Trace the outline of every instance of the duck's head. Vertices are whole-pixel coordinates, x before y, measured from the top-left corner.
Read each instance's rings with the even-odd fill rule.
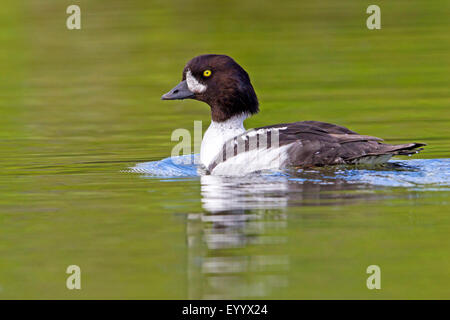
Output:
[[[212,120],[218,122],[222,122],[227,120],[234,116],[244,114],[250,115],[258,112],[258,100],[247,72],[231,58],[225,55],[219,55],[209,54],[195,57],[187,63],[183,71],[182,80],[179,84],[167,93],[162,96],[162,100],[189,99],[193,99],[205,102],[211,107]]]

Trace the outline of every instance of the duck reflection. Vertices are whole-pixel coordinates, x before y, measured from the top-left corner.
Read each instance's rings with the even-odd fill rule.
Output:
[[[189,299],[218,299],[261,298],[269,296],[288,285],[289,256],[284,253],[285,244],[289,241],[287,207],[292,206],[314,205],[325,206],[354,202],[381,196],[374,189],[362,184],[351,184],[338,178],[334,172],[307,170],[296,174],[267,176],[261,175],[242,177],[201,176],[201,190],[203,213],[189,214],[187,221],[189,295]],[[324,215],[328,214],[324,206]]]
[[[299,221],[306,219],[328,219],[334,215],[335,210],[329,210],[330,206],[339,207],[345,205],[385,198],[402,197],[410,197],[412,193],[396,192],[391,187],[414,185],[423,177],[442,177],[426,170],[426,166],[414,165],[399,160],[378,168],[332,167],[309,169],[294,169],[242,177],[231,177],[200,175],[202,212],[187,214],[186,230],[188,250],[188,298],[193,299],[225,299],[260,298],[280,296],[279,292],[284,292],[289,283],[290,248],[297,247],[302,250],[301,246],[289,245],[289,219]],[[139,164],[131,171],[152,174],[143,176],[152,179],[159,176],[195,176],[196,165],[176,166],[170,158],[159,161]],[[307,206],[318,206],[320,210],[301,210]]]
[[[189,299],[224,299],[228,298],[261,297],[267,296],[272,289],[287,285],[286,273],[289,265],[288,256],[279,253],[276,248],[286,242],[287,217],[285,211],[287,204],[287,181],[279,179],[272,181],[255,177],[251,178],[232,178],[213,176],[201,176],[201,184],[202,206],[206,212],[199,214],[192,214],[188,215],[187,230],[189,253]]]

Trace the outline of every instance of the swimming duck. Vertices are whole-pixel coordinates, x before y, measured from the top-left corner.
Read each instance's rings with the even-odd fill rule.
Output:
[[[246,131],[243,124],[244,120],[259,111],[259,103],[248,74],[241,66],[230,57],[225,55],[207,54],[198,56],[189,61],[184,68],[181,82],[167,93],[162,96],[162,100],[193,99],[207,103],[211,109],[211,123],[202,140],[200,152],[200,161],[207,173],[222,175],[238,175],[261,170],[283,168],[291,166],[298,167],[308,167],[347,164],[356,164],[375,165],[387,162],[394,155],[411,155],[419,152],[424,143],[410,143],[393,145],[382,143],[380,138],[359,134],[342,126],[318,121],[304,121],[271,125]]]

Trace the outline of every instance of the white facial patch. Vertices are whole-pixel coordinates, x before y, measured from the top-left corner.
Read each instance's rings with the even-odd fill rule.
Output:
[[[187,70],[186,75],[186,79],[187,85],[190,91],[194,93],[200,93],[204,92],[207,88],[207,86],[203,84],[200,83],[192,74],[190,70]]]

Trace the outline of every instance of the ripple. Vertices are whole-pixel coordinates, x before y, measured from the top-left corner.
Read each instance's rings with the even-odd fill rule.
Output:
[[[385,168],[371,169],[361,169],[343,170],[337,173],[336,177],[346,180],[348,182],[365,183],[377,186],[404,187],[425,186],[450,186],[450,159],[417,159],[413,160],[391,160]]]
[[[277,172],[273,171],[250,175],[252,178],[256,176],[274,179],[278,177],[299,183],[332,184],[338,182],[343,182],[351,184],[366,184],[376,186],[401,187],[425,187],[430,191],[437,190],[444,190],[436,187],[441,187],[450,186],[450,159],[416,159],[412,160],[391,160],[386,165],[375,168],[360,168],[352,166],[340,167],[331,167],[319,168],[314,170],[292,169]],[[166,179],[188,177],[198,177],[198,154],[161,159],[163,160],[140,163],[129,169],[129,172],[143,173],[145,177]]]
[[[193,177],[198,176],[197,170],[198,166],[195,164],[198,162],[199,156],[198,154],[194,155],[189,155],[173,157],[166,158],[159,161],[155,161],[140,163],[137,164],[133,167],[129,168],[128,172],[133,172],[145,174],[150,177],[161,178]]]

